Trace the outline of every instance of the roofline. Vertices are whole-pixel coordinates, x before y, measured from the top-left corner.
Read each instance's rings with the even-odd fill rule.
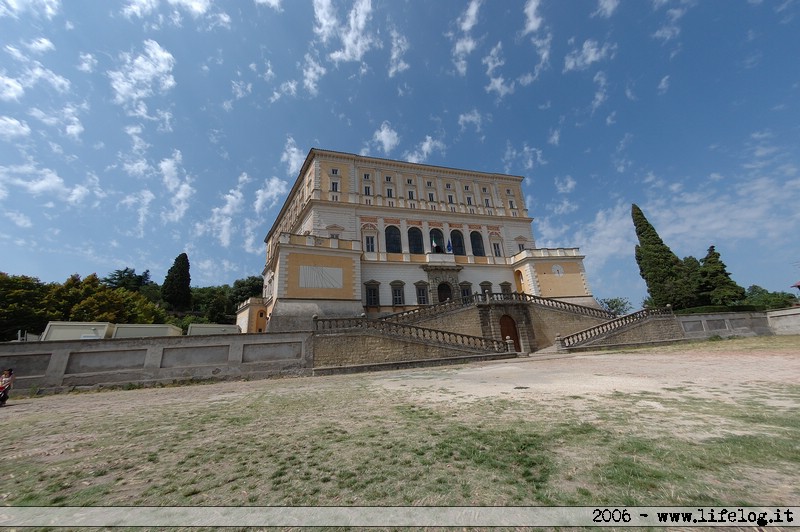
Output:
[[[318,148],[311,148],[308,153],[296,177],[295,182],[287,196],[282,207],[265,238],[263,242],[267,243],[274,232],[278,222],[283,216],[289,205],[288,201],[295,194],[301,183],[301,177],[305,175],[315,155],[328,155],[352,158],[365,161],[373,161],[377,164],[387,164],[387,163],[412,166],[429,169],[433,171],[441,170],[452,171],[484,176],[488,178],[511,178],[522,181],[525,177],[516,175],[484,172],[459,168],[449,167],[419,163],[415,163],[393,159],[359,155],[353,153],[322,149]]]

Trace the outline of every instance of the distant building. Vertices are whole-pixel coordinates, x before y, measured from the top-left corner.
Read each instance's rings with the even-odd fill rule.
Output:
[[[283,331],[311,328],[312,316],[384,315],[477,293],[520,292],[596,307],[586,276],[582,256],[577,248],[536,248],[521,186],[524,177],[404,162],[317,149],[310,150],[289,195],[267,236],[263,298],[252,298],[240,305],[236,322],[244,332]]]

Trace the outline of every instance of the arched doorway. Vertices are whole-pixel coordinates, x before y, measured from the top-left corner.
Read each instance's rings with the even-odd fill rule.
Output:
[[[520,342],[516,324],[514,319],[508,315],[504,315],[499,319],[502,339],[505,341],[506,337],[510,337],[513,341],[516,352],[521,352]]]
[[[523,275],[521,271],[519,270],[515,270],[515,277],[516,291],[519,293],[523,293],[525,292],[524,288]]]
[[[440,302],[444,302],[452,298],[452,289],[449,283],[443,282],[438,285],[437,289],[438,301]]]

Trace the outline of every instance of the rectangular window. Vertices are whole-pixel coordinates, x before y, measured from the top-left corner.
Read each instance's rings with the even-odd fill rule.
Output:
[[[391,182],[392,177],[390,176],[385,176],[385,181],[387,182]]]
[[[469,191],[470,190],[470,186],[469,185],[465,185],[464,188],[465,191]]]
[[[378,287],[374,286],[367,286],[366,291],[366,306],[376,307],[380,306],[379,297]]]
[[[524,244],[522,243],[518,243],[518,247],[519,251],[523,251],[525,248],[524,249]]]
[[[409,185],[413,185],[413,179],[407,179],[407,184]]]
[[[365,251],[368,252],[375,252],[375,236],[371,235],[367,235],[366,237],[365,235]]]
[[[428,294],[427,287],[421,286],[416,288],[417,296],[417,304],[422,305],[428,305]]]
[[[448,197],[448,203],[453,205],[454,201],[453,195],[450,194],[446,197]]]
[[[512,195],[512,193],[511,189],[506,189],[507,196],[508,195]]]
[[[500,244],[501,243],[495,242],[492,243],[494,255],[496,257],[500,257],[502,256],[502,252]]]
[[[434,193],[430,192],[428,194],[428,200],[432,202],[435,201],[434,198]]]
[[[513,200],[509,200],[509,208],[512,209],[516,209],[515,204]]]
[[[408,199],[410,200],[414,200],[414,192],[413,190],[409,190],[408,193]]]
[[[451,185],[450,183],[446,183],[446,189],[451,189]]]
[[[488,191],[487,187],[483,187],[482,190],[483,193],[487,193]]]
[[[339,171],[338,168],[332,168],[331,171],[331,175],[339,175]]]
[[[400,306],[404,305],[404,291],[402,286],[397,287],[392,287],[392,302],[393,306]]]
[[[386,190],[386,194],[387,198],[392,198],[393,196],[393,189],[389,188]]]
[[[367,195],[371,195],[371,187],[369,186],[365,186],[364,189],[364,194]]]
[[[336,181],[332,181],[331,184],[331,191],[334,192],[338,192],[338,182]]]
[[[489,198],[485,198],[484,202],[486,207],[491,207],[490,200]]]
[[[331,233],[330,236],[331,239],[336,239],[338,240],[340,236],[340,234],[336,233]]]
[[[363,179],[365,180],[369,180],[370,178],[370,174],[368,173],[364,173],[363,175]]]
[[[467,201],[467,205],[473,205],[472,201],[472,197],[470,196],[469,195],[466,199]]]
[[[433,187],[433,182],[431,181],[427,181],[427,187]]]

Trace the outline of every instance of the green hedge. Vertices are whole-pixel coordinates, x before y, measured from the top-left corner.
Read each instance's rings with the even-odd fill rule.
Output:
[[[753,305],[734,305],[730,306],[704,306],[678,310],[675,311],[675,314],[699,314],[718,313],[741,312],[762,312],[766,310],[766,307]]]

